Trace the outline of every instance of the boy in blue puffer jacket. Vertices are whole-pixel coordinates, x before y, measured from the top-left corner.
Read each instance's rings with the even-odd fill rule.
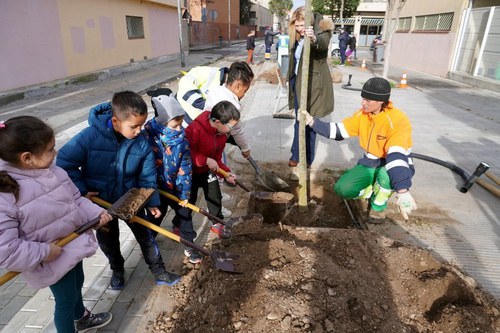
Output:
[[[66,170],[82,194],[88,197],[97,196],[106,201],[113,203],[131,188],[157,188],[154,155],[141,129],[147,118],[147,106],[141,96],[131,91],[122,91],[114,94],[112,102],[101,103],[90,110],[89,121],[90,126],[80,132],[60,149],[57,158],[56,164]],[[174,285],[181,279],[178,275],[167,272],[157,244],[151,230],[137,223],[128,224],[140,246],[145,260],[154,276],[158,285]],[[108,224],[108,228],[97,230],[96,235],[100,247],[108,259],[112,270],[111,289],[120,290],[124,288],[124,259],[120,251],[119,230],[118,220],[115,219]],[[161,213],[158,207],[160,203],[159,194],[155,193],[148,203],[150,213],[158,218]]]
[[[152,104],[156,116],[145,124],[145,133],[155,156],[157,171],[158,187],[166,192],[175,196],[182,202],[178,203],[164,196],[160,196],[162,217],[152,219],[154,224],[160,225],[169,207],[175,210],[175,216],[172,221],[174,228],[174,233],[179,234],[184,239],[192,243],[196,236],[196,232],[194,231],[190,209],[186,207],[190,198],[192,178],[192,164],[189,144],[185,136],[184,128],[182,126],[185,112],[172,93],[166,89],[158,89],[152,92]],[[198,252],[186,246],[184,253],[192,264],[201,263],[202,257]]]

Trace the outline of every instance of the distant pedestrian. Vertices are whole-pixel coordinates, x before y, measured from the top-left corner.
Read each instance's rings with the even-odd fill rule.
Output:
[[[350,39],[349,35],[345,30],[344,28],[340,28],[340,33],[338,37],[339,45],[341,60],[341,66],[345,65],[346,55],[346,51],[349,44],[349,39]]]
[[[82,332],[107,325],[112,319],[111,313],[107,312],[93,314],[85,308],[82,295],[82,288],[84,281],[83,259],[94,255],[97,249],[97,243],[92,229],[85,232],[62,248],[55,243],[93,219],[100,218],[98,226],[102,226],[113,219],[104,209],[82,196],[65,171],[52,163],[56,155],[54,131],[38,118],[30,116],[19,116],[0,124],[0,267],[20,273],[31,288],[50,288],[55,301],[54,323],[58,333],[73,333],[77,330]]]
[[[253,55],[255,47],[255,32],[253,29],[247,36],[246,46],[247,52],[247,63],[250,64],[254,64]]]
[[[354,56],[354,59],[357,59],[357,54],[356,50],[357,46],[357,40],[355,32],[350,38],[349,43],[349,48],[351,51],[351,55],[353,52]]]
[[[385,217],[378,214],[384,210],[391,195],[396,192],[398,209],[406,221],[409,215],[417,206],[410,192],[414,170],[413,162],[411,157],[412,143],[412,127],[407,115],[393,106],[393,103],[389,100],[391,89],[390,83],[382,78],[376,77],[370,79],[363,85],[361,93],[362,100],[360,109],[352,116],[336,123],[325,122],[311,116],[305,110],[306,118],[306,124],[319,134],[328,138],[340,141],[350,137],[358,136],[360,145],[364,152],[363,156],[354,167],[346,171],[335,184],[334,191],[341,197],[347,199],[369,199],[371,212],[375,212],[375,218],[371,217],[370,221],[380,223]]]
[[[265,60],[270,60],[271,48],[274,43],[274,36],[279,35],[279,32],[272,32],[271,28],[269,27],[267,27],[265,33]]]

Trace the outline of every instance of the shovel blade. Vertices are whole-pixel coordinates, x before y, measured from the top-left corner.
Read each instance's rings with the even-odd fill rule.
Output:
[[[239,274],[243,273],[237,271],[234,265],[234,260],[239,258],[240,256],[237,254],[222,251],[216,250],[215,250],[211,252],[210,256],[214,263],[217,270],[218,269],[227,272],[232,273]]]
[[[252,215],[247,215],[235,218],[231,218],[225,223],[226,227],[230,232],[232,236],[250,234],[254,233],[258,233],[261,229],[263,222],[263,216],[260,214],[250,214]]]

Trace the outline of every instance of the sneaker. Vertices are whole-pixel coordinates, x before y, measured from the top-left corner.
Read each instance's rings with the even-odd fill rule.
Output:
[[[124,271],[123,269],[121,270],[114,270],[112,274],[110,285],[112,290],[122,290],[124,287]]]
[[[230,200],[231,200],[231,195],[230,195],[226,193],[222,192],[222,196],[221,200],[222,202],[226,202]]]
[[[173,273],[165,272],[155,276],[156,284],[158,285],[162,285],[173,286],[177,284],[181,279],[182,278],[178,275]]]
[[[225,228],[225,226],[220,223],[215,223],[217,224],[213,224],[210,231],[216,234],[221,238],[225,239],[230,237],[231,235],[229,231]]]
[[[193,264],[196,264],[201,263],[202,259],[202,257],[199,253],[199,252],[190,248],[186,248],[184,251],[184,255],[189,258],[189,262]]]
[[[108,312],[104,312],[95,314],[90,313],[90,311],[86,310],[86,314],[80,319],[76,323],[76,328],[79,333],[85,332],[105,326],[112,320],[112,314]]]
[[[223,218],[228,218],[232,216],[232,212],[226,208],[224,207],[222,207],[221,210],[221,212],[223,216]]]

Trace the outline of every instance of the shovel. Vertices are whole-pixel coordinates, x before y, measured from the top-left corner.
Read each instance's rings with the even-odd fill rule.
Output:
[[[223,271],[233,273],[242,273],[237,271],[234,266],[234,260],[240,257],[238,254],[235,254],[218,250],[209,251],[206,249],[196,244],[183,239],[179,236],[137,216],[134,216],[128,221],[138,223],[167,237],[177,242],[194,249],[205,255],[210,257],[214,263],[216,268]],[[109,207],[110,204],[102,199],[96,198],[98,200],[93,201],[104,207]]]
[[[273,173],[268,171],[263,171],[257,164],[254,159],[250,156],[248,160],[255,170],[257,175],[256,176],[258,182],[266,189],[273,192],[288,191],[290,190],[290,186],[283,180],[277,176]]]
[[[192,210],[205,216],[209,219],[217,223],[220,223],[226,226],[226,230],[230,233],[231,236],[236,235],[242,235],[252,233],[257,233],[262,226],[263,216],[260,214],[256,214],[248,215],[240,217],[232,218],[226,221],[223,220],[203,209],[192,204],[188,203],[186,207]],[[158,190],[160,194],[180,204],[181,200],[175,196],[167,192],[160,190]]]
[[[125,213],[127,214],[122,213],[124,210],[124,204],[126,205],[128,200],[130,202],[130,197],[134,194],[137,189],[132,189],[127,192],[107,210],[109,214],[122,219],[127,220],[131,218],[136,212]],[[57,241],[56,245],[62,247],[66,245],[84,233],[98,224],[100,220],[100,216],[75,229],[72,233]],[[4,284],[13,278],[20,274],[20,272],[11,272],[6,273],[0,277],[0,286]],[[140,210],[144,205],[150,198],[154,191],[147,197],[143,199],[145,200],[137,207],[136,211]],[[95,201],[93,197],[91,201]]]
[[[270,202],[282,204],[288,204],[294,198],[293,194],[285,192],[276,192],[256,191],[252,191],[244,184],[238,179],[235,179],[236,184],[246,191],[246,192],[250,192],[252,197],[256,198],[257,200]],[[227,179],[229,175],[225,170],[218,168],[217,172]]]

